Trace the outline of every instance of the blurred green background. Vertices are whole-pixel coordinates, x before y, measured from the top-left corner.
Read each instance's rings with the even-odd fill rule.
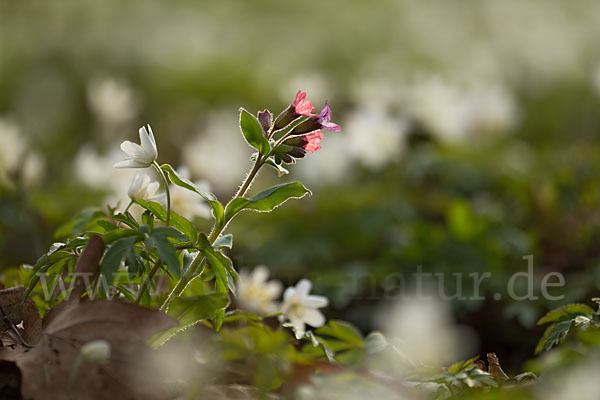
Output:
[[[424,271],[464,274],[463,294],[470,295],[473,272],[491,272],[493,277],[482,285],[485,301],[452,301],[457,319],[479,333],[482,351],[499,352],[508,370],[515,370],[530,356],[541,333],[534,323],[547,309],[598,295],[600,280],[600,183],[600,3],[592,1],[380,1],[376,2],[180,1],[63,0],[58,2],[0,0],[0,269],[34,262],[54,240],[55,229],[83,209],[109,204],[124,207],[132,172],[113,169],[120,141],[137,139],[137,127],[150,122],[158,141],[160,161],[187,168],[192,179],[206,181],[223,202],[233,194],[250,165],[250,151],[237,130],[238,106],[255,112],[268,106],[275,114],[292,101],[297,89],[305,90],[318,110],[327,98],[343,133],[326,132],[322,150],[300,161],[284,179],[303,181],[315,194],[309,199],[290,203],[270,215],[244,214],[229,228],[236,235],[233,256],[239,269],[265,264],[288,285],[305,276],[314,280],[316,291],[332,299],[327,316],[346,319],[366,331],[373,328],[373,311],[394,297],[398,272],[409,278],[421,265]],[[562,302],[493,300],[493,293],[504,293],[510,275],[527,267],[524,256],[534,254],[537,289],[544,273],[555,271],[565,274],[566,286],[551,292],[566,295]],[[272,171],[264,171],[254,189],[279,181]],[[445,280],[447,294],[456,293],[456,279]]]

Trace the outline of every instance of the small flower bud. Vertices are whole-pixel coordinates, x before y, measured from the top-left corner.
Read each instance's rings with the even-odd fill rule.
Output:
[[[90,342],[83,345],[80,350],[81,357],[84,362],[92,364],[99,364],[107,362],[110,357],[111,353],[111,347],[110,343],[105,340],[98,340]]]
[[[269,110],[266,109],[258,113],[258,119],[260,123],[265,134],[269,134],[268,133],[271,128],[273,120],[273,116]]]
[[[276,119],[274,123],[273,130],[276,131],[284,128],[288,125],[295,120],[301,116],[295,113],[295,106],[291,105],[283,111]]]
[[[290,135],[300,135],[312,132],[321,129],[321,124],[318,116],[313,116],[300,123],[291,130]]]

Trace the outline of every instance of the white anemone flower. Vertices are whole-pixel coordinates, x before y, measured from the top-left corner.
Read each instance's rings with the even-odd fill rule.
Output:
[[[129,198],[133,201],[137,199],[154,200],[162,196],[157,193],[160,186],[159,182],[155,181],[152,181],[151,177],[146,174],[142,173],[137,173],[134,177],[132,181],[128,190],[128,194]]]
[[[325,316],[317,309],[328,306],[328,300],[326,297],[309,294],[312,285],[310,281],[306,279],[301,279],[296,286],[287,288],[284,294],[284,299],[280,310],[283,314],[280,318],[282,321],[289,320],[289,324],[294,330],[297,339],[302,338],[306,331],[305,325],[309,325],[315,328],[319,328],[325,324]]]
[[[280,295],[283,290],[282,283],[276,280],[272,280],[268,281],[269,271],[266,267],[261,265],[256,267],[251,273],[244,270],[240,271],[239,279],[237,283],[237,298],[240,308],[261,314],[268,314],[277,311],[277,305],[275,301]]]
[[[147,130],[145,126],[139,129],[140,145],[127,141],[122,142],[121,147],[122,151],[127,154],[127,158],[115,164],[114,167],[119,168],[145,168],[150,167],[157,158],[157,148],[154,136],[149,124]]]

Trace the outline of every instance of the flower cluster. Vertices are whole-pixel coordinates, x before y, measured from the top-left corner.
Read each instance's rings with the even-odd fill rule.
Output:
[[[279,304],[275,300],[280,296],[282,289],[282,283],[276,280],[268,280],[269,272],[265,266],[258,266],[250,273],[242,270],[237,286],[237,300],[240,307],[249,311],[265,314],[280,312],[279,320],[286,326],[292,327],[297,338],[302,338],[306,332],[306,325],[318,328],[325,324],[325,318],[319,309],[328,306],[328,298],[321,296],[309,294],[312,286],[309,280],[303,279],[297,283],[295,287],[288,287],[283,294],[283,302]]]
[[[307,98],[306,92],[298,91],[295,99],[286,110],[279,115],[275,121],[272,129],[275,131],[286,128],[292,122],[302,117],[307,117],[291,128],[287,134],[283,136],[281,145],[276,148],[274,155],[274,160],[276,164],[284,163],[289,164],[294,163],[296,159],[304,157],[307,152],[312,153],[322,148],[320,144],[324,136],[322,130],[329,131],[340,132],[342,127],[331,121],[332,116],[332,112],[326,101],[324,106],[319,114],[313,114],[315,108]],[[259,113],[259,120],[261,116]]]

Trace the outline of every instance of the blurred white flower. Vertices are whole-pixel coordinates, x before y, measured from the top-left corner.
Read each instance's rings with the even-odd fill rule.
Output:
[[[404,149],[405,137],[409,126],[405,120],[393,117],[381,107],[373,106],[362,108],[349,115],[342,125],[346,128],[343,133],[347,142],[349,154],[367,167],[375,169],[379,169],[389,162],[400,157]]]
[[[311,185],[324,185],[332,183],[338,183],[344,180],[350,175],[352,164],[352,159],[349,155],[347,134],[345,132],[341,134],[326,133],[322,143],[322,149],[312,154],[308,155],[305,159],[299,160],[297,164],[291,166],[292,173],[297,174],[305,181]]]
[[[142,173],[137,173],[133,179],[128,190],[128,195],[131,200],[139,199],[150,200],[154,200],[162,196],[162,194],[157,194],[158,189],[159,191],[160,185],[158,181],[152,181],[151,177],[146,174]]]
[[[135,117],[139,109],[139,104],[138,97],[131,87],[124,80],[114,77],[106,76],[104,77],[97,77],[92,80],[88,86],[87,91],[87,95],[89,106],[98,116],[102,121],[111,124],[119,124],[129,121]]]
[[[183,162],[189,168],[193,175],[210,181],[211,185],[220,190],[233,190],[240,182],[244,175],[251,166],[249,159],[252,150],[245,144],[244,140],[240,140],[239,123],[235,114],[229,111],[211,113],[206,126],[198,136],[187,143],[183,151]]]
[[[139,129],[140,145],[127,141],[122,142],[121,149],[128,157],[121,161],[117,162],[114,166],[116,168],[145,168],[150,167],[157,158],[157,148],[154,136],[149,124],[147,130],[145,126]]]
[[[277,305],[275,301],[280,295],[283,288],[282,283],[276,280],[272,280],[268,281],[269,271],[266,266],[256,266],[251,274],[247,270],[242,270],[239,275],[239,279],[237,283],[237,298],[240,308],[250,311],[262,314],[268,314],[277,311]]]
[[[475,85],[465,88],[436,76],[419,79],[410,87],[404,100],[409,111],[412,116],[423,123],[436,136],[445,141],[460,141],[481,131],[505,131],[513,127],[517,118],[516,106],[512,97],[501,85],[491,83]]]
[[[379,324],[381,329],[394,345],[395,349],[405,360],[405,367],[397,365],[398,369],[406,368],[414,365],[441,366],[447,365],[471,354],[470,351],[475,348],[476,339],[469,329],[455,325],[450,311],[445,304],[438,300],[420,300],[413,299],[401,301],[390,310],[385,310],[378,315]]]
[[[11,183],[14,173],[18,175],[20,182],[26,186],[30,186],[38,182],[43,176],[45,162],[41,155],[31,150],[18,125],[9,119],[0,117],[0,148],[0,180]]]
[[[293,327],[297,339],[303,338],[306,331],[305,325],[309,325],[315,328],[322,327],[325,323],[325,317],[318,309],[328,306],[328,300],[325,296],[309,295],[312,285],[308,279],[303,279],[294,287],[290,287],[285,290],[281,307],[282,316],[279,317],[281,321],[289,320],[290,325]]]
[[[74,172],[77,179],[88,187],[99,191],[106,192],[106,197],[102,200],[112,206],[119,204],[122,206],[126,205],[129,201],[127,189],[137,173],[143,173],[149,176],[154,180],[159,178],[153,168],[149,168],[144,170],[124,169],[117,169],[113,168],[114,163],[122,158],[122,153],[117,147],[113,147],[110,151],[105,154],[99,154],[89,145],[85,145],[78,152],[74,161]],[[135,215],[136,206],[132,211]]]
[[[205,218],[210,218],[212,214],[210,207],[203,198],[194,192],[176,185],[170,185],[171,205],[171,210],[188,219],[192,219],[196,217]],[[194,185],[205,191],[210,192],[210,187],[206,181],[195,181]],[[177,171],[179,175],[187,179],[189,179],[190,172],[186,168],[179,167]]]
[[[110,357],[111,353],[111,347],[110,343],[105,340],[94,340],[96,341],[89,342],[83,345],[80,350],[80,353],[83,361],[89,363],[94,364],[98,364],[107,362]]]
[[[600,380],[597,379],[600,372],[600,363],[596,360],[583,363],[559,374],[548,375],[537,392],[536,399],[553,400],[576,399],[590,399],[597,398],[600,391]]]

